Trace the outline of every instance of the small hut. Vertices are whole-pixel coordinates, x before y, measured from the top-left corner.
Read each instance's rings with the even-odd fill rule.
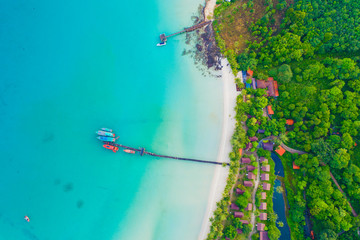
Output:
[[[242,163],[245,164],[251,163],[251,159],[249,158],[242,158]]]
[[[260,205],[259,209],[262,210],[267,210],[267,203],[263,202],[261,202]]]
[[[244,186],[247,187],[252,187],[253,185],[252,181],[244,181]]]
[[[265,224],[263,223],[258,223],[257,226],[257,230],[260,231],[260,232],[265,230]]]
[[[263,190],[269,191],[271,187],[272,186],[268,183],[265,183],[264,181],[263,186]]]
[[[234,203],[233,202],[230,206],[230,209],[235,210],[239,210],[239,206],[238,206]]]
[[[267,213],[260,213],[259,218],[261,219],[259,220],[266,221],[267,219]]]
[[[269,175],[270,174],[265,173],[261,174],[261,181],[269,181]]]
[[[266,192],[261,192],[261,200],[265,200],[267,196]]]
[[[269,172],[270,170],[270,165],[263,165],[261,168],[262,171]]]
[[[238,188],[236,189],[236,193],[241,195],[246,191]]]
[[[247,165],[246,167],[247,171],[252,171],[256,169],[256,167],[251,165]]]
[[[247,174],[248,179],[254,180],[256,177],[254,173],[250,172]]]
[[[244,213],[242,212],[234,212],[234,217],[238,218],[242,218],[244,215]]]
[[[248,203],[247,207],[244,209],[247,211],[252,211],[252,207],[253,207],[252,203]]]

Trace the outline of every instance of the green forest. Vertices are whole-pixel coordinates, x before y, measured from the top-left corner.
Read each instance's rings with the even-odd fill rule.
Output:
[[[281,158],[286,170],[285,182],[290,207],[288,219],[292,239],[306,239],[311,237],[304,230],[306,212],[310,214],[311,228],[316,239],[360,239],[356,229],[360,226],[360,220],[353,213],[360,213],[360,120],[359,112],[360,102],[360,1],[356,0],[243,0],[229,2],[218,1],[213,24],[216,41],[223,55],[227,57],[234,73],[249,69],[254,70],[254,78],[265,80],[272,76],[278,82],[280,95],[276,98],[265,98],[262,89],[248,89],[242,94],[249,95],[246,102],[239,100],[237,109],[238,129],[241,121],[245,121],[248,128],[246,132],[236,131],[233,139],[234,151],[248,142],[248,137],[259,136],[256,132],[259,128],[266,129],[263,137],[276,136],[289,147],[307,152],[302,155],[286,153]],[[261,109],[268,104],[272,105],[275,113],[271,120],[264,119]],[[343,192],[339,191],[331,176],[336,179]],[[244,114],[255,116],[255,120],[249,121]],[[286,125],[287,119],[292,119],[295,123],[290,126]],[[299,171],[292,168],[293,163],[300,167]],[[255,124],[257,119],[262,125]]]

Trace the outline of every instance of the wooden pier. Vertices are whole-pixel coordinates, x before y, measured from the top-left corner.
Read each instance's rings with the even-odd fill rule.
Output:
[[[165,43],[166,42],[168,38],[181,34],[186,32],[190,32],[205,26],[209,24],[212,21],[203,21],[195,25],[188,28],[184,28],[184,30],[171,34],[167,36],[163,33],[164,34],[160,34],[160,39],[161,43]]]
[[[103,142],[106,144],[114,146],[121,148],[123,148],[135,151],[135,152],[140,154],[141,156],[146,155],[157,157],[173,159],[179,160],[196,162],[214,164],[220,165],[225,164],[221,162],[208,161],[195,159],[187,158],[175,157],[173,156],[161,155],[145,151],[145,148],[134,148],[126,146],[121,144],[117,144],[112,142]],[[229,163],[225,163],[227,165],[229,165]]]

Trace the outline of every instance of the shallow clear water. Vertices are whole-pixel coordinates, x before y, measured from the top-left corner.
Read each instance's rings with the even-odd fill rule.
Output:
[[[202,76],[190,57],[182,56],[185,36],[179,36],[170,40],[166,47],[156,48],[159,32],[176,32],[183,27],[191,25],[191,16],[202,1],[118,1],[73,1],[67,0],[59,2],[39,1],[0,1],[0,50],[2,54],[0,60],[0,127],[3,137],[0,141],[1,164],[0,173],[0,239],[35,240],[95,239],[196,239],[206,207],[214,166],[202,164],[128,155],[120,152],[116,154],[101,147],[101,143],[95,137],[95,131],[100,127],[111,127],[120,135],[119,143],[136,147],[142,146],[153,152],[209,160],[216,159],[221,128],[222,100],[220,79]],[[23,219],[26,214],[31,218],[30,224]]]

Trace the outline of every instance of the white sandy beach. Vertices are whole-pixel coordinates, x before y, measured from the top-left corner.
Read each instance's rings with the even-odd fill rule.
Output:
[[[223,104],[224,104],[222,133],[220,145],[217,160],[219,162],[230,162],[229,154],[232,150],[232,147],[230,141],[235,129],[236,120],[235,119],[235,110],[237,93],[236,89],[235,78],[228,63],[227,59],[223,59],[222,62],[223,70],[222,68],[223,93],[224,99]],[[229,167],[224,167],[220,165],[216,167],[212,183],[206,211],[198,238],[200,240],[206,239],[207,235],[210,230],[210,223],[209,219],[213,216],[213,212],[216,208],[216,203],[221,200],[224,189],[226,185],[226,180],[228,175]]]

